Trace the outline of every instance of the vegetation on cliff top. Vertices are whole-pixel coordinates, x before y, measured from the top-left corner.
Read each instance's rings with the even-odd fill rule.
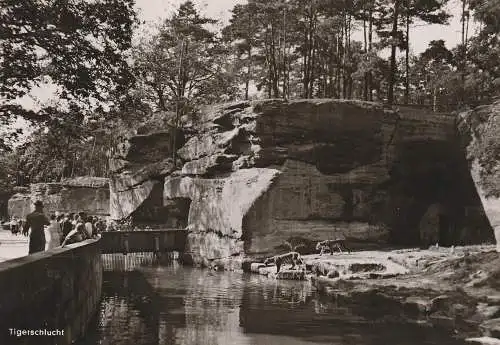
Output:
[[[178,126],[180,117],[207,103],[253,98],[252,88],[258,97],[299,98],[337,98],[370,100],[392,103],[408,103],[429,106],[438,111],[490,102],[499,90],[500,76],[497,64],[500,59],[499,28],[500,6],[496,0],[461,1],[463,27],[461,44],[450,50],[443,41],[432,41],[426,51],[415,57],[411,51],[413,37],[409,36],[409,27],[423,23],[446,23],[450,15],[444,10],[448,1],[426,0],[399,1],[395,0],[348,1],[341,4],[327,0],[282,0],[278,1],[250,0],[245,4],[234,6],[229,24],[221,28],[215,19],[203,16],[192,1],[187,1],[151,33],[132,44],[135,17],[132,0],[22,2],[4,0],[0,19],[0,82],[1,86],[0,119],[9,124],[19,116],[36,122],[35,131],[9,158],[33,182],[54,181],[66,177],[85,175],[107,176],[108,159],[117,143],[147,121],[162,126]],[[57,100],[31,109],[21,107],[17,101],[37,86],[56,85]],[[471,38],[466,27],[471,17],[481,23],[481,30]],[[354,38],[356,29],[364,33],[360,42]],[[392,50],[389,59],[382,58],[385,49]],[[8,149],[8,143],[1,141],[2,149]]]
[[[466,127],[461,130],[470,133],[471,137],[467,147],[469,159],[478,161],[479,165],[480,182],[487,196],[500,196],[500,142],[499,138],[500,134],[500,99],[489,105],[480,106],[473,110],[462,114],[463,120],[461,125]]]

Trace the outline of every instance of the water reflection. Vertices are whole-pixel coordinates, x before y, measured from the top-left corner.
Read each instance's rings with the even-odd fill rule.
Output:
[[[226,272],[221,273],[180,267],[176,265],[157,267],[143,267],[133,272],[105,272],[103,296],[100,312],[90,333],[82,344],[151,345],[155,344],[188,345],[247,345],[344,344],[379,345],[396,344],[408,345],[425,344],[464,344],[442,330],[423,328],[417,325],[392,322],[378,322],[371,314],[368,318],[359,314],[359,310],[336,305],[318,297],[307,282],[276,281],[260,276]]]

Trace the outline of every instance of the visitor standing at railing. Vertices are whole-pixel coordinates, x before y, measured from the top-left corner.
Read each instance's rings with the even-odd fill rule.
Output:
[[[62,240],[72,231],[73,227],[73,225],[71,221],[71,214],[66,214],[62,222]]]
[[[93,217],[89,216],[84,215],[83,218],[85,222],[85,224],[84,222],[86,232],[88,237],[89,238],[93,237],[94,230],[93,232],[92,218]]]
[[[50,224],[47,228],[45,232],[46,240],[45,250],[48,250],[57,247],[61,244],[62,231],[59,223],[57,220],[55,215],[50,216]]]
[[[31,228],[31,232],[29,238],[29,254],[30,254],[45,250],[45,239],[44,226],[51,224],[43,212],[43,202],[38,200],[34,203],[35,207],[35,211],[27,215],[26,220],[23,229],[23,234],[28,234],[28,232]]]

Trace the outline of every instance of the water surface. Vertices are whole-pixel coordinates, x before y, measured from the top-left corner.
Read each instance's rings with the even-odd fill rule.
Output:
[[[219,272],[183,267],[175,264],[165,266],[141,267],[128,272],[117,270],[104,272],[103,296],[98,315],[86,338],[82,340],[82,344],[145,345],[265,345],[332,344],[383,345],[464,344],[451,336],[453,332],[400,321],[397,316],[388,321],[377,310],[363,311],[370,308],[345,308],[319,297],[307,282],[277,281],[262,276],[227,272]]]

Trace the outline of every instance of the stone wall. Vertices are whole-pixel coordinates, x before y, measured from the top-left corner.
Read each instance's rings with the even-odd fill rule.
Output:
[[[17,216],[23,218],[34,209],[33,203],[38,199],[44,202],[46,215],[58,211],[67,213],[72,212],[85,212],[90,215],[105,216],[109,215],[110,192],[108,179],[104,178],[90,177],[78,177],[73,179],[66,179],[59,183],[40,183],[32,184],[29,189],[17,193],[9,199],[8,206],[9,216]]]
[[[64,335],[52,338],[58,345],[68,345],[84,334],[91,319],[97,310],[101,295],[102,275],[101,253],[98,240],[89,240],[64,248],[58,248],[48,251],[0,263],[0,281],[2,282],[0,290],[0,344],[45,344],[48,338],[40,336],[24,337],[18,338],[9,335],[9,328],[33,330],[43,329],[64,331]]]

